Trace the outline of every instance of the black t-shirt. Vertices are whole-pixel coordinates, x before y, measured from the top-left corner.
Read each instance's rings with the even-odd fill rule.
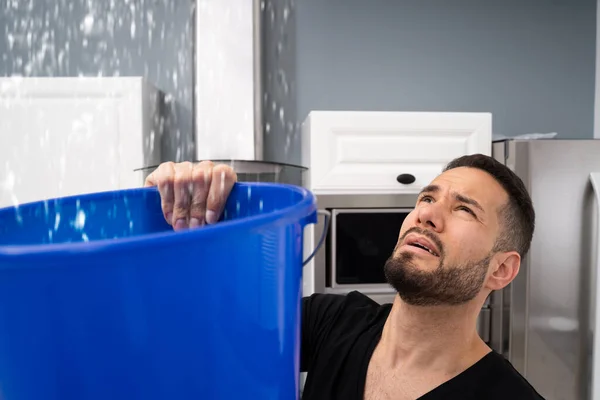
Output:
[[[359,292],[352,292],[347,295],[315,294],[303,299],[303,311],[301,358],[301,371],[308,372],[303,393],[303,400],[362,400],[369,361],[379,340],[385,323],[391,309],[391,304],[380,305]],[[495,352],[490,352],[467,370],[421,397],[417,400],[536,400],[543,399],[503,356]]]

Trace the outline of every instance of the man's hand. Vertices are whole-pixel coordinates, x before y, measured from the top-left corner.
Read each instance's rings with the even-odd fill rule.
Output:
[[[167,162],[162,164],[146,179],[145,186],[157,186],[160,193],[163,213],[167,222],[173,226],[175,230],[190,228],[216,223],[220,217],[227,199],[234,184],[237,180],[237,175],[231,167],[224,165],[215,165],[209,161],[204,161],[197,164],[186,162],[179,163]]]

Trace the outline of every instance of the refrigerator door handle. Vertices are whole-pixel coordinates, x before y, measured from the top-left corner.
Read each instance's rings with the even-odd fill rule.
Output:
[[[598,232],[596,238],[596,259],[595,274],[596,278],[595,291],[596,291],[594,309],[593,352],[591,382],[591,400],[600,400],[600,301],[600,295],[599,291],[600,287],[600,232]],[[598,231],[600,231],[600,172],[590,173],[590,179],[596,201],[598,221],[596,226]]]

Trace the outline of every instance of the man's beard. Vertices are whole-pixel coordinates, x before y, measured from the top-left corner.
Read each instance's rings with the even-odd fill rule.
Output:
[[[399,243],[403,242],[404,237],[409,233],[415,232],[425,236],[432,240],[437,245],[440,256],[438,267],[432,271],[422,271],[414,264],[415,254],[408,252],[403,252],[397,255],[393,254],[385,263],[384,270],[387,281],[398,293],[401,298],[408,304],[420,306],[451,305],[457,305],[465,303],[476,297],[480,290],[486,277],[488,266],[492,256],[491,252],[481,260],[468,262],[462,265],[445,265],[442,246],[438,238],[430,233],[417,228],[411,228],[404,234]]]

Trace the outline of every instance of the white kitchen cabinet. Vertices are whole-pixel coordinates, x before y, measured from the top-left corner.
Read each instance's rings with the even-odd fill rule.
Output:
[[[490,113],[407,112],[315,111],[310,113],[303,125],[302,162],[308,169],[305,179],[305,186],[318,194],[364,193],[368,194],[413,192],[418,191],[440,173],[446,163],[458,156],[477,153],[491,155],[492,117]],[[397,178],[403,174],[405,179],[400,178],[401,183]]]
[[[99,77],[65,78],[0,78],[0,207],[63,196],[143,186],[145,172],[134,170],[139,168],[160,163],[161,93],[139,77]]]

